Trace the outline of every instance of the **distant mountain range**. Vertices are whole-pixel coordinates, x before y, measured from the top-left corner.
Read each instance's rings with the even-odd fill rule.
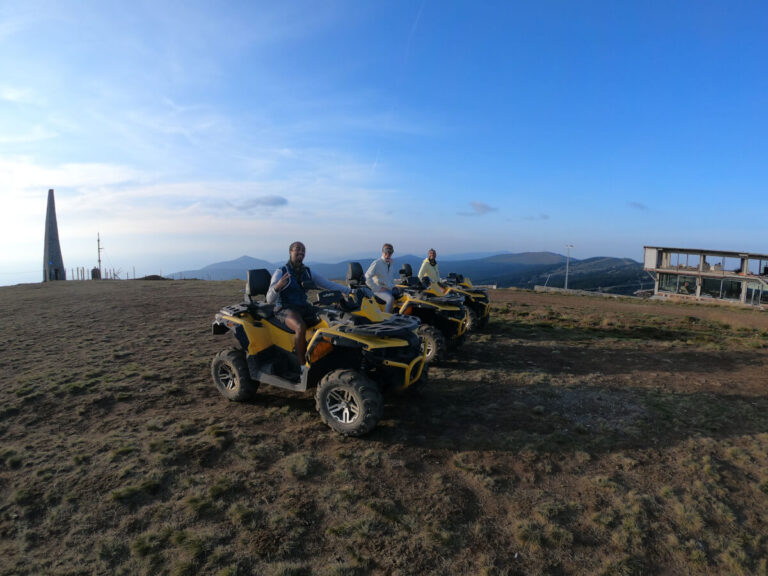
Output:
[[[447,258],[438,260],[441,273],[444,277],[453,272],[469,277],[474,284],[489,284],[501,287],[515,287],[532,289],[536,284],[563,288],[566,274],[566,257],[552,252],[527,252],[518,254],[498,253],[477,257]],[[572,289],[601,291],[619,294],[630,294],[639,289],[652,287],[652,281],[644,271],[641,263],[627,258],[595,257],[583,260],[571,258],[568,264],[568,287]],[[216,280],[245,279],[247,269],[267,268],[270,272],[286,262],[270,262],[248,256],[242,256],[234,260],[211,264],[201,269],[177,272],[166,276],[173,279],[191,279]],[[353,259],[335,263],[305,262],[311,269],[329,279],[344,280],[348,265]],[[402,255],[394,259],[398,267],[409,262],[415,274],[424,258],[413,255]],[[372,262],[370,258],[357,260],[366,268]]]

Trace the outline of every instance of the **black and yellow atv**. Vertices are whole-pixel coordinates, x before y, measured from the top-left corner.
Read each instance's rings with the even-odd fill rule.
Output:
[[[350,322],[356,325],[385,322],[394,318],[402,318],[403,316],[385,312],[381,304],[374,296],[373,292],[366,284],[359,281],[359,264],[355,263],[348,264],[347,282],[351,290],[348,299],[340,299],[335,305],[339,311],[339,319],[345,322]],[[417,316],[406,316],[409,323],[415,321],[417,327],[416,331],[422,339],[423,348],[428,355],[430,348],[430,342],[422,336],[422,331],[420,327],[421,321]],[[428,380],[428,359],[417,382],[420,387]],[[406,389],[411,390],[416,386],[414,383]],[[400,387],[395,390],[402,393],[404,388]]]
[[[230,400],[241,401],[251,398],[261,383],[299,392],[315,387],[316,408],[323,422],[336,431],[347,436],[358,436],[373,430],[381,417],[383,408],[382,393],[391,390],[403,390],[417,383],[422,376],[425,360],[421,339],[416,332],[419,323],[410,317],[394,316],[377,323],[358,324],[342,317],[338,310],[329,306],[342,299],[339,292],[326,291],[319,294],[316,307],[317,321],[307,328],[307,351],[305,364],[300,366],[294,351],[294,333],[274,315],[274,305],[254,299],[267,293],[271,277],[266,269],[248,271],[245,302],[222,308],[216,315],[212,328],[214,334],[232,333],[239,346],[222,351],[212,360],[212,374],[214,383],[221,394]]]
[[[454,348],[463,343],[466,335],[466,311],[459,296],[444,296],[422,295],[419,290],[412,287],[401,286],[395,300],[393,310],[398,315],[417,317],[421,322],[418,332],[424,340],[427,363],[438,362],[445,359],[449,347]],[[347,282],[350,287],[365,286],[364,274],[360,263],[353,262],[349,264]],[[374,298],[377,305],[383,310],[384,304],[380,299]]]
[[[460,294],[464,299],[464,304],[468,312],[468,323],[467,330],[470,331],[481,329],[486,326],[489,320],[490,310],[490,304],[487,289],[473,286],[470,279],[459,274],[454,273],[450,273],[447,278],[441,279],[440,287],[431,287],[434,294]],[[441,287],[442,291],[438,292]]]

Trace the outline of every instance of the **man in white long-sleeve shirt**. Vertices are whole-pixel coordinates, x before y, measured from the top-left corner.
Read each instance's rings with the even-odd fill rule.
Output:
[[[372,262],[365,274],[367,286],[373,291],[376,296],[385,302],[385,311],[389,313],[392,312],[394,297],[392,292],[398,272],[392,256],[394,252],[393,244],[385,243],[382,248],[382,257]]]

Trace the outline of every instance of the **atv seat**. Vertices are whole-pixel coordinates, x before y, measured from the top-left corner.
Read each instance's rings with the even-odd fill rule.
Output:
[[[253,269],[247,271],[247,279],[245,289],[245,300],[250,312],[259,318],[269,319],[274,316],[274,305],[261,301],[255,300],[254,296],[266,295],[271,281],[271,276],[266,269]]]
[[[349,262],[346,279],[347,284],[350,288],[354,288],[366,285],[364,273],[361,265],[357,262]]]

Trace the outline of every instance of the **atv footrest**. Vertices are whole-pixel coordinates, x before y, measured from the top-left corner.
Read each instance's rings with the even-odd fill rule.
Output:
[[[274,363],[280,359],[271,359],[265,362],[259,362],[254,356],[249,356],[247,360],[250,378],[262,383],[293,391],[306,391],[307,387],[307,377],[306,373],[302,374],[298,377],[298,373],[295,369],[283,367]],[[297,376],[297,380],[290,378],[286,378],[279,374],[288,375]]]

